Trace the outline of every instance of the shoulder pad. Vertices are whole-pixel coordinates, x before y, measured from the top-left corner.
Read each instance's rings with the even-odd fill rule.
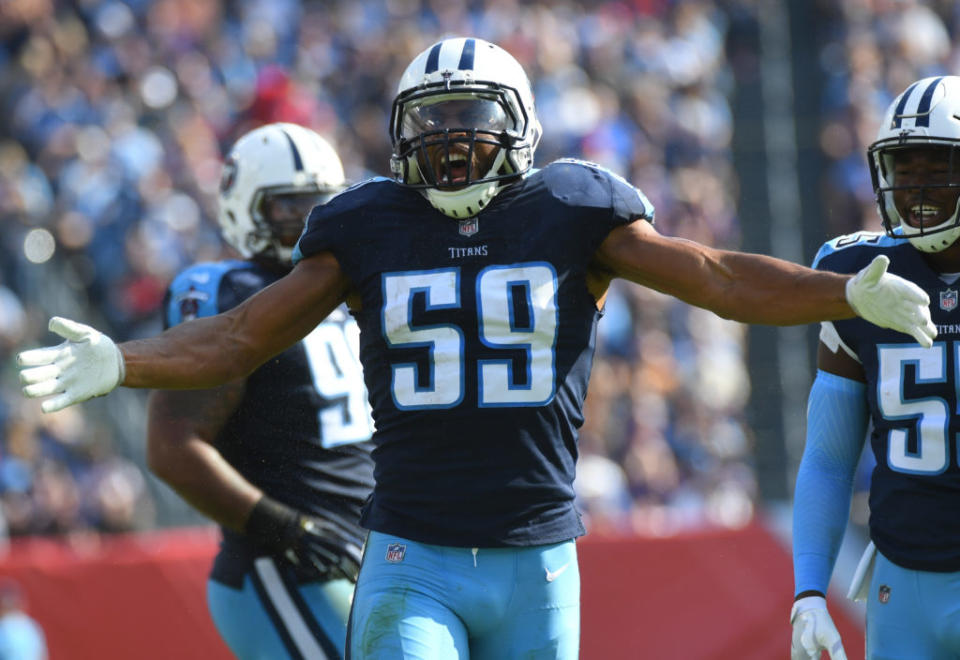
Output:
[[[879,252],[885,251],[905,243],[906,239],[888,237],[884,232],[862,231],[836,237],[822,245],[814,259],[813,268],[825,268],[820,263],[827,259],[830,263],[829,269],[844,273],[844,269],[834,267],[841,263],[846,264],[853,269],[846,272],[852,272],[865,265]]]
[[[313,209],[311,216],[315,213],[330,212],[341,212],[351,210],[364,205],[375,199],[379,199],[398,184],[389,178],[377,176],[355,183],[333,196],[328,202]]]
[[[610,208],[618,215],[629,218],[644,218],[652,222],[654,217],[654,207],[642,192],[621,176],[598,164],[585,160],[570,158],[562,158],[551,163],[537,173],[543,180],[551,194],[568,204],[599,208]]]
[[[351,244],[363,233],[364,219],[393,211],[411,203],[411,190],[390,179],[383,177],[376,177],[358,183],[339,193],[325,204],[314,207],[308,216],[305,228],[294,250],[292,259],[294,264],[323,250],[330,250],[335,243]],[[424,199],[419,195],[414,195],[418,203]]]

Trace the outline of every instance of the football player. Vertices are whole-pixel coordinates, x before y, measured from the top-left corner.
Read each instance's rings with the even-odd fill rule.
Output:
[[[960,658],[960,525],[955,506],[960,506],[960,456],[958,452],[960,372],[960,316],[957,280],[960,275],[960,94],[960,77],[946,76],[921,79],[902,92],[885,111],[877,140],[868,148],[869,166],[885,233],[859,232],[824,243],[814,262],[816,269],[851,274],[881,254],[890,260],[890,271],[919,284],[931,298],[930,312],[942,339],[927,349],[904,335],[851,318],[821,324],[817,375],[809,396],[806,445],[796,482],[793,528],[795,601],[791,614],[793,660],[817,658],[825,648],[833,660],[846,658],[839,635],[826,608],[825,595],[847,521],[855,471],[866,437],[876,460],[870,487],[870,543],[850,595],[866,594],[867,658]]]
[[[579,644],[579,579],[575,539],[585,532],[573,502],[576,445],[598,324],[610,280],[619,276],[741,321],[786,324],[853,317],[855,309],[877,323],[911,333],[928,345],[933,338],[926,295],[911,283],[886,272],[883,258],[853,276],[820,272],[769,257],[720,250],[659,234],[653,227],[653,207],[640,191],[599,165],[562,159],[538,170],[531,167],[541,131],[528,78],[519,63],[499,46],[474,38],[448,38],[422,51],[402,73],[390,120],[393,179],[375,179],[359,184],[314,210],[295,251],[293,272],[230,312],[175,327],[158,337],[117,345],[93,328],[56,318],[51,327],[67,335],[65,344],[20,354],[26,396],[55,396],[42,405],[49,411],[107,392],[117,386],[175,388],[212,386],[241,376],[302,336],[346,299],[359,322],[361,359],[376,421],[375,488],[361,521],[370,530],[354,601],[348,643],[353,658],[576,658]]]
[[[360,509],[373,484],[370,437],[373,429],[357,353],[357,327],[340,307],[303,338],[249,374],[213,389],[194,391],[155,391],[150,396],[147,445],[150,468],[191,504],[221,525],[223,540],[208,581],[208,607],[219,633],[238,658],[343,658],[346,624],[364,533],[359,526]],[[325,203],[344,187],[344,173],[338,154],[319,134],[294,124],[275,123],[252,130],[237,141],[224,163],[219,194],[219,222],[223,238],[243,259],[197,264],[180,273],[170,285],[164,307],[166,327],[229,310],[290,271],[292,251],[312,207]]]

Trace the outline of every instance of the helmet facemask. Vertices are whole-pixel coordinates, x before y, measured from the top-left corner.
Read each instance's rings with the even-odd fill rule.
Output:
[[[516,110],[523,110],[518,104],[507,102],[508,89],[494,93],[450,93],[447,85],[439,85],[431,89],[418,90],[406,98],[402,95],[394,102],[394,116],[399,132],[392,164],[399,180],[406,185],[424,190],[430,201],[441,211],[456,218],[466,218],[480,212],[499,190],[501,184],[529,168],[510,156],[520,141],[518,128],[527,119]]]
[[[888,235],[906,237],[917,250],[930,253],[939,252],[954,244],[960,235],[960,142],[928,138],[918,139],[908,140],[892,139],[875,142],[868,150],[871,174],[885,231]]]
[[[928,253],[940,252],[955,244],[960,236],[960,108],[960,76],[935,76],[916,81],[890,103],[880,124],[877,139],[868,149],[868,162],[879,211],[886,233],[895,238],[907,238],[916,249]]]
[[[504,50],[480,39],[452,38],[436,43],[416,57],[402,75],[391,113],[390,129],[393,148],[391,169],[397,182],[420,190],[434,207],[449,217],[463,219],[478,215],[502,188],[530,170],[541,131],[535,112],[530,84],[520,64]]]

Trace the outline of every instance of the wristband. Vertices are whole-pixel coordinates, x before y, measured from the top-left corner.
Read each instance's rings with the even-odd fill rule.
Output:
[[[256,502],[250,513],[244,527],[244,533],[249,537],[271,548],[278,550],[284,550],[295,544],[300,535],[299,514],[291,508],[265,495]]]

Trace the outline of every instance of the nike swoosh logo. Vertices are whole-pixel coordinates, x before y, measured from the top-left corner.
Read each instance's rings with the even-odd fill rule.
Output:
[[[207,283],[210,279],[210,274],[206,272],[199,272],[191,274],[191,279],[196,282],[203,284],[203,283]]]
[[[550,571],[549,569],[545,569],[546,573],[546,582],[552,582],[558,578],[561,574],[565,572],[570,565],[570,562],[568,562],[562,566],[555,571]]]

